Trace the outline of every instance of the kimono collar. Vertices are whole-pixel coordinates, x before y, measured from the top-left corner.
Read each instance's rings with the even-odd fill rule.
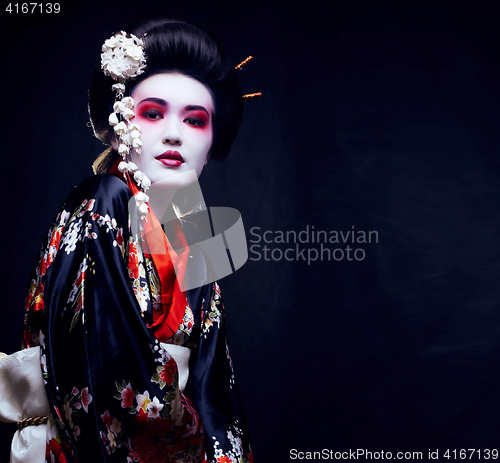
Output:
[[[172,246],[164,232],[161,225],[148,203],[148,211],[144,219],[137,218],[142,221],[141,237],[145,253],[150,255],[157,270],[161,285],[161,303],[163,311],[148,328],[152,330],[156,338],[161,342],[165,342],[177,332],[188,304],[186,294],[182,290],[185,286],[185,275],[189,249],[179,221],[168,224],[176,250]],[[141,192],[128,172],[121,173],[118,169],[119,160],[117,160],[110,169],[108,173],[125,180],[134,196]]]

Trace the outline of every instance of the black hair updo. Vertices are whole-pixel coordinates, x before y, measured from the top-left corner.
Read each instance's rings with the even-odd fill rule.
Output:
[[[181,17],[162,17],[143,21],[125,32],[135,35],[143,40],[146,59],[146,69],[141,75],[126,82],[126,94],[130,95],[134,87],[142,81],[153,75],[166,72],[177,72],[193,78],[205,85],[211,94],[214,102],[215,112],[213,119],[213,142],[209,158],[222,160],[227,157],[230,147],[236,136],[242,118],[243,108],[242,92],[238,76],[233,64],[226,61],[223,48],[214,36],[192,20]],[[115,100],[115,93],[111,88],[115,81],[98,69],[93,78],[89,92],[89,113],[95,136],[105,144],[110,145],[114,132],[108,121],[108,117],[113,111],[113,104]],[[119,157],[115,150],[107,150],[96,159],[93,166],[96,173],[106,172],[112,164]]]

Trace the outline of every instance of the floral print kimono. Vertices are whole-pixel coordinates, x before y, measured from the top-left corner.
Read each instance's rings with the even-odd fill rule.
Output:
[[[240,463],[253,462],[227,343],[224,312],[219,286],[214,283],[172,295],[172,276],[148,254],[143,234],[132,232],[128,203],[136,186],[125,182],[115,174],[96,175],[85,181],[72,192],[60,210],[48,233],[32,276],[25,313],[24,348],[41,346],[41,366],[51,410],[49,418],[46,452],[46,462],[195,462]],[[184,390],[177,363],[168,347],[173,345],[190,350],[188,380]],[[189,259],[200,260],[199,271],[203,272],[203,257],[189,252]]]

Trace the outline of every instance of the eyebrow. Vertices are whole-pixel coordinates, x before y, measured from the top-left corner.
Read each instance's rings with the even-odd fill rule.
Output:
[[[208,116],[209,114],[206,108],[202,106],[198,105],[188,105],[186,108],[186,110],[200,110],[204,111]]]
[[[159,98],[149,97],[151,98],[146,98],[140,101],[139,104],[150,101],[150,102],[154,102],[162,106],[167,106],[167,104],[165,100]]]
[[[166,101],[162,99],[153,97],[149,97],[142,100],[138,103],[140,104],[144,102],[153,102],[158,104],[161,106],[167,107],[168,105]],[[189,105],[184,108],[189,111],[196,110],[200,110],[204,111],[208,116],[209,114],[208,110],[204,107],[200,105]]]

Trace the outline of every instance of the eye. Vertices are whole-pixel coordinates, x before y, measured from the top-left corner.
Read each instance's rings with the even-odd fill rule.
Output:
[[[161,113],[161,112],[154,110],[149,110],[141,113],[141,116],[144,118],[151,120],[158,120],[163,118],[163,116]]]
[[[205,122],[199,118],[197,117],[189,117],[185,119],[184,122],[191,126],[200,127],[201,127],[205,126]]]

